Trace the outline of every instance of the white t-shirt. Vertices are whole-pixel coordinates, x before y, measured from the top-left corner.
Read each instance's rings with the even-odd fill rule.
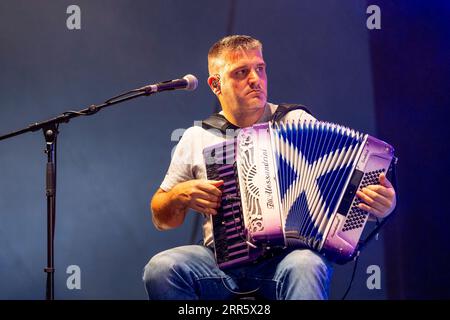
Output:
[[[204,162],[203,153],[203,149],[208,146],[219,143],[226,139],[220,134],[214,134],[213,130],[206,130],[199,126],[194,126],[187,129],[174,150],[169,168],[160,188],[165,191],[170,191],[176,185],[182,182],[195,179],[207,179],[206,167]],[[212,230],[212,226],[210,216],[204,218],[203,226],[204,244],[209,245],[213,243]],[[316,120],[310,114],[300,109],[287,113],[283,120],[296,120],[294,119]],[[276,110],[278,106],[271,103],[267,103],[263,114],[257,123],[261,123],[269,121],[271,116]]]

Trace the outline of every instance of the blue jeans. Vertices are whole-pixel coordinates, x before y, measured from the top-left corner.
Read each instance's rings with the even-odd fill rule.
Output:
[[[148,296],[150,300],[197,300],[217,300],[234,299],[245,293],[254,292],[258,296],[265,299],[277,300],[327,299],[332,271],[331,265],[326,259],[310,250],[306,249],[299,249],[287,251],[258,263],[236,268],[227,269],[223,272],[217,265],[212,250],[202,245],[190,245],[173,248],[159,253],[153,257],[145,267],[143,278]]]

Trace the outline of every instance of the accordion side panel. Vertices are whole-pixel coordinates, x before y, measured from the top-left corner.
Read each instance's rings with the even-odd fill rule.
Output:
[[[242,207],[245,217],[247,229],[249,233],[249,237],[256,243],[264,243],[266,247],[277,246],[284,246],[284,240],[282,219],[280,213],[278,190],[276,183],[276,175],[273,164],[273,158],[271,142],[268,124],[264,124],[242,129],[238,137],[238,150],[237,161],[239,181],[244,190],[252,190],[252,192],[241,193]]]
[[[352,176],[352,181],[347,188],[346,192],[331,227],[323,248],[323,252],[333,260],[339,263],[344,263],[353,257],[357,249],[359,240],[368,219],[369,213],[356,207],[361,202],[356,195],[356,191],[370,184],[379,184],[378,178],[380,173],[387,171],[392,160],[394,151],[392,147],[385,142],[368,135],[355,170]]]

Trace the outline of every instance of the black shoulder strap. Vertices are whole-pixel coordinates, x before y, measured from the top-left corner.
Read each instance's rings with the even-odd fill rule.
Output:
[[[239,128],[230,122],[222,115],[218,113],[215,113],[210,116],[206,119],[202,121],[202,127],[205,129],[216,129],[220,130],[223,134],[225,134],[227,129],[232,129],[234,130]]]
[[[207,129],[216,129],[220,130],[225,135],[227,129],[231,129],[235,130],[239,128],[238,127],[229,122],[224,116],[218,113],[214,113],[206,119],[202,121],[202,128]],[[301,109],[310,114],[311,114],[307,107],[299,104],[280,104],[270,119],[272,121],[278,121],[282,119],[288,112],[295,110]]]

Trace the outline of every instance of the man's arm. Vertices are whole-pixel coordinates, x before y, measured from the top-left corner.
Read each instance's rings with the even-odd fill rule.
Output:
[[[171,190],[167,191],[160,189],[154,194],[151,202],[152,220],[155,226],[159,230],[166,230],[178,227],[183,223],[187,212],[189,208],[204,214],[213,215],[217,213],[216,209],[220,206],[221,192],[218,188],[224,181],[206,180],[189,180],[175,185]]]

